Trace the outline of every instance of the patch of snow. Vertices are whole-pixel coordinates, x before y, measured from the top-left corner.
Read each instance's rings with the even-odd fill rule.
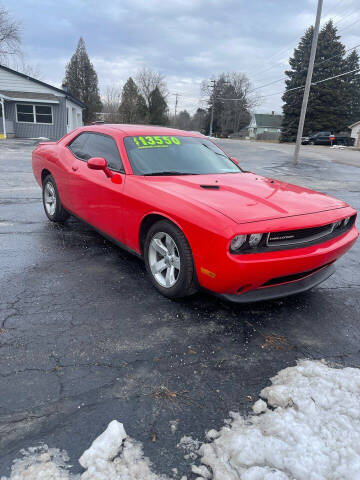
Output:
[[[122,424],[114,420],[110,423],[105,431],[93,442],[91,446],[80,458],[80,463],[86,470],[82,475],[73,475],[68,472],[66,464],[68,457],[65,452],[54,449],[49,449],[46,445],[38,448],[32,448],[22,452],[23,458],[16,460],[13,465],[9,479],[1,476],[1,480],[169,480],[169,477],[152,473],[150,461],[143,454],[142,445],[127,436]]]
[[[205,465],[195,466],[197,465],[192,465],[191,468],[193,473],[200,476],[200,478],[204,478],[207,479],[211,478],[211,474],[207,467]]]
[[[11,480],[74,480],[80,479],[80,476],[70,476],[66,464],[69,459],[67,453],[54,448],[48,448],[47,445],[42,445],[38,447],[32,447],[26,450],[21,450],[22,458],[14,460],[10,477]],[[0,480],[7,480],[7,478],[2,476]]]
[[[208,440],[213,440],[219,437],[220,433],[216,430],[214,429],[210,429],[206,434],[207,441]]]
[[[112,460],[119,452],[123,442],[127,435],[123,426],[120,422],[114,420],[109,423],[107,428],[100,436],[95,439],[89,449],[87,449],[79,459],[79,463],[84,469],[88,469],[97,464],[103,462],[107,463],[107,461]]]
[[[255,414],[258,414],[266,411],[267,410],[267,406],[266,402],[265,402],[261,399],[260,399],[253,405],[252,409]]]
[[[196,460],[199,455],[198,453],[201,443],[200,441],[189,436],[183,436],[180,441],[177,445],[178,448],[182,448],[186,453],[184,456],[185,459],[189,459]]]
[[[233,416],[232,422],[221,429],[219,437],[211,443],[203,444],[200,448],[201,462],[211,468],[214,480],[315,480],[349,480],[360,479],[360,370],[354,368],[332,369],[321,361],[299,361],[297,366],[284,369],[271,379],[272,385],[262,390],[261,395],[274,410],[267,409],[264,413],[245,418],[238,414]],[[263,412],[263,405],[256,402],[255,410]]]
[[[188,436],[182,437],[178,446],[186,452],[185,458],[202,461],[200,465],[192,465],[192,472],[201,480],[360,480],[360,369],[350,368],[332,368],[319,361],[302,360],[296,366],[284,369],[271,379],[272,385],[263,389],[260,396],[267,401],[259,400],[253,405],[254,414],[245,418],[238,413],[230,412],[230,419],[225,421],[225,425],[219,432],[210,429],[206,435],[208,442],[204,444]],[[69,473],[68,457],[66,452],[43,446],[21,451],[22,457],[14,461],[10,477],[1,477],[1,480],[167,480],[178,477],[178,471],[173,468],[171,477],[156,474],[152,471],[150,461],[143,454],[142,445],[127,436],[122,424],[112,420],[107,428],[81,456],[80,463],[86,469],[83,474],[75,475]]]
[[[175,421],[170,421],[169,423],[170,425],[170,429],[173,434],[177,431],[178,427],[179,420],[173,420]]]

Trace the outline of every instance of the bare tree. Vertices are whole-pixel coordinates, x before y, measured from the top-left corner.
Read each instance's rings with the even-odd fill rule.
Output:
[[[23,54],[20,54],[18,57],[14,58],[7,62],[6,63],[9,67],[17,71],[36,79],[41,80],[43,76],[40,69],[39,65],[32,65],[26,62],[25,58]]]
[[[140,93],[145,99],[148,107],[149,107],[150,95],[155,89],[157,87],[162,96],[166,99],[168,93],[166,84],[164,76],[159,72],[154,71],[144,66],[137,74],[135,78],[136,83]]]
[[[0,61],[5,62],[12,56],[16,56],[21,54],[20,47],[21,42],[20,37],[20,28],[18,23],[11,18],[8,12],[4,7],[0,7]]]
[[[122,90],[120,86],[108,86],[105,90],[104,96],[103,94],[102,98],[102,102],[103,106],[102,113],[105,121],[113,123],[117,123],[121,121],[120,116],[119,109],[121,101]]]

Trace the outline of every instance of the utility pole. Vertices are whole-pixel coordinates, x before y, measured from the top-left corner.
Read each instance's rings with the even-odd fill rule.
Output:
[[[213,96],[212,103],[211,114],[210,129],[209,136],[212,136],[213,132],[213,128],[214,110],[215,96],[216,80],[211,80],[210,82],[212,85],[212,98]]]
[[[1,106],[2,117],[3,125],[3,138],[5,139],[7,138],[6,127],[5,110],[5,103],[4,98],[1,98],[0,104]]]
[[[172,95],[175,95],[175,99],[174,116],[174,126],[176,126],[176,119],[177,113],[178,97],[181,95],[178,93],[176,93]]]
[[[299,153],[301,142],[301,138],[303,134],[303,130],[307,107],[311,84],[315,57],[316,53],[321,15],[323,3],[323,0],[318,0],[317,12],[312,43],[310,56],[307,75],[304,92],[300,116],[297,134],[296,144],[294,154],[294,164],[297,165],[299,157]]]

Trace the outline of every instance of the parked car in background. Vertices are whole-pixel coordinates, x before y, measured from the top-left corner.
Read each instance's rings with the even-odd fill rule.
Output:
[[[143,258],[152,283],[165,297],[174,298],[189,295],[201,287],[225,298],[237,302],[248,302],[285,296],[307,290],[327,279],[333,272],[334,264],[356,241],[358,234],[355,224],[356,211],[344,202],[318,192],[261,176],[241,169],[237,160],[230,157],[213,142],[203,135],[168,128],[139,125],[105,124],[76,129],[57,142],[40,143],[33,152],[33,169],[36,180],[43,190],[43,203],[46,215],[52,222],[64,222],[71,214],[85,221],[110,240]]]
[[[304,145],[308,145],[309,143],[309,137],[307,136],[303,137],[301,137],[301,144]]]
[[[354,139],[348,134],[333,134],[329,131],[318,132],[313,134],[308,137],[302,137],[302,144],[319,145],[341,145],[352,146],[354,143]]]

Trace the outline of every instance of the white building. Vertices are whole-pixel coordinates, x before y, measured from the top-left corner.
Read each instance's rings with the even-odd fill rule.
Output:
[[[56,140],[75,128],[83,125],[82,118],[82,110],[87,106],[65,91],[4,66],[0,65],[0,138],[8,137],[32,138],[45,137]]]
[[[351,137],[355,139],[355,141],[354,146],[359,147],[360,147],[360,121],[359,121],[355,123],[349,126],[349,127],[351,130]]]

